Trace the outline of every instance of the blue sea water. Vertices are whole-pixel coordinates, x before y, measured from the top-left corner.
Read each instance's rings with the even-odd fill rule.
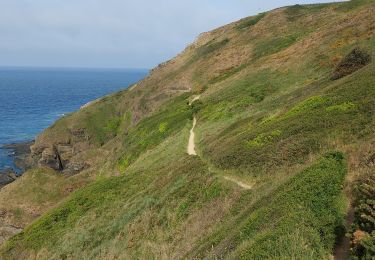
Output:
[[[147,70],[129,69],[69,69],[13,68],[0,68],[0,147],[4,144],[8,144],[33,140],[39,132],[46,128],[59,118],[65,114],[75,111],[88,102],[113,92],[123,89],[145,77]],[[12,151],[0,148],[0,171],[6,168],[11,168],[16,169],[13,163],[12,156]]]

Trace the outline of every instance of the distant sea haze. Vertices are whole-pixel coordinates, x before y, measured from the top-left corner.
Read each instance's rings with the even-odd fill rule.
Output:
[[[145,77],[148,71],[145,69],[61,69],[39,68],[8,68],[0,67],[0,146],[4,144],[23,142],[33,140],[36,136],[40,132],[62,116],[78,109],[83,105],[93,100],[116,91],[127,88],[132,84]],[[9,151],[0,148],[0,171],[7,167],[14,168]]]

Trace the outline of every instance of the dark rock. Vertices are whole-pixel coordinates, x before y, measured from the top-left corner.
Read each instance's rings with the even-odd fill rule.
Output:
[[[38,166],[41,167],[48,167],[53,169],[59,171],[63,170],[63,167],[60,156],[59,155],[56,150],[57,149],[51,148],[45,148],[42,153],[41,157],[38,162]]]
[[[5,149],[13,151],[14,165],[18,168],[23,172],[31,168],[33,165],[30,155],[31,152],[30,147],[34,144],[34,140],[29,142],[20,143],[8,144],[1,147]]]
[[[0,188],[14,181],[17,177],[16,173],[11,169],[6,169],[0,172]]]

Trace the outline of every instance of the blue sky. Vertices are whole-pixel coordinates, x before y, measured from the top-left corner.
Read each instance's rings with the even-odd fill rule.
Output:
[[[0,0],[0,66],[89,67],[151,68],[161,62],[174,56],[195,39],[198,34],[247,16],[278,7],[297,3],[301,4],[333,1],[285,0],[265,0],[261,1],[243,0],[144,0]]]

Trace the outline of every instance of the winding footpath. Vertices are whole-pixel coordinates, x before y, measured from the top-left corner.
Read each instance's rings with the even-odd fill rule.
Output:
[[[197,156],[197,154],[195,150],[195,135],[194,130],[197,123],[197,120],[195,116],[194,116],[193,120],[193,124],[191,129],[190,131],[189,142],[188,140],[187,151],[188,155],[195,156]],[[221,175],[225,180],[232,182],[242,188],[242,189],[247,190],[252,189],[252,186],[250,185],[235,179],[235,178],[229,176]],[[190,106],[196,101],[200,99],[200,95],[198,95],[194,97],[189,103]]]
[[[242,188],[246,190],[248,190],[252,189],[252,186],[245,183],[237,180],[231,177],[225,176],[223,178],[236,184]]]

